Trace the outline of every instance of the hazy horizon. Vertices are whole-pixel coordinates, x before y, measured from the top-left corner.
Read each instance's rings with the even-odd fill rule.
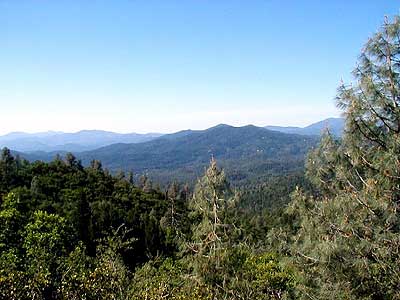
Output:
[[[205,130],[222,124],[235,127],[251,126],[264,127],[272,126],[281,127],[290,127],[303,128],[314,124],[318,122],[325,121],[326,119],[337,118],[342,118],[339,116],[332,116],[325,119],[318,120],[315,122],[308,123],[302,126],[292,125],[269,124],[259,125],[253,124],[251,123],[239,125],[235,125],[227,123],[217,123],[212,125],[208,127],[200,128],[182,128],[176,131],[163,132],[159,131],[145,131],[141,132],[135,131],[121,132],[104,129],[92,128],[86,128],[80,129],[76,131],[72,131],[52,130],[52,129],[41,131],[29,131],[25,130],[19,131],[12,131],[4,133],[0,133],[0,137],[11,134],[43,134],[47,133],[62,134],[73,134],[85,131],[94,131],[107,132],[119,134],[169,134],[175,133],[180,131],[191,130]]]
[[[89,127],[85,128],[74,127],[70,130],[68,129],[64,130],[60,129],[48,129],[44,128],[39,130],[24,129],[14,130],[9,131],[0,129],[0,136],[12,133],[22,133],[33,134],[50,132],[71,133],[76,133],[82,131],[102,131],[123,134],[135,133],[142,134],[149,134],[156,133],[165,134],[174,133],[179,131],[190,130],[203,130],[222,124],[224,124],[236,127],[240,127],[249,125],[253,125],[259,127],[271,126],[288,127],[298,127],[302,128],[317,122],[330,118],[341,118],[340,114],[336,115],[328,115],[325,117],[320,118],[316,118],[310,121],[306,120],[302,122],[292,123],[289,122],[284,124],[280,123],[273,123],[269,122],[247,123],[246,122],[240,123],[231,123],[223,121],[209,122],[208,125],[200,125],[195,127],[188,124],[189,127],[174,127],[175,129],[168,130],[166,129],[160,128],[160,130],[147,130],[143,128],[139,130],[131,129],[133,130],[123,130],[119,131],[106,128]]]
[[[153,132],[168,133],[186,129],[204,129],[222,123],[238,126],[248,125],[304,126],[326,118],[340,116],[333,101],[341,78],[348,81],[359,51],[368,38],[382,23],[385,15],[391,16],[399,12],[397,3],[369,1],[344,1],[326,2],[310,1],[282,6],[280,1],[253,1],[249,4],[239,1],[186,1],[120,1],[116,2],[100,1],[4,1],[0,2],[0,63],[2,70],[0,74],[0,134],[19,131],[30,132],[56,131],[75,132],[86,128],[124,133],[134,132],[141,133]]]

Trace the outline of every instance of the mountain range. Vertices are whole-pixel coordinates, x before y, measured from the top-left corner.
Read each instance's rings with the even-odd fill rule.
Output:
[[[343,119],[331,118],[303,128],[297,127],[280,127],[274,126],[258,127],[251,125],[240,127],[235,127],[223,124],[204,130],[185,130],[170,134],[120,134],[102,131],[82,131],[75,133],[48,132],[36,134],[14,133],[0,137],[0,145],[9,147],[17,154],[26,159],[33,161],[39,160],[50,161],[58,154],[62,156],[71,151],[86,167],[93,160],[100,160],[103,166],[112,172],[125,171],[132,171],[137,177],[144,174],[160,184],[166,184],[172,181],[187,182],[192,183],[203,173],[212,156],[216,158],[220,166],[225,169],[229,177],[235,184],[240,183],[260,181],[271,175],[293,174],[302,171],[304,166],[304,159],[309,150],[318,143],[320,134],[323,129],[328,127],[333,134],[340,135],[343,128]]]
[[[344,126],[344,118],[329,118],[324,120],[314,123],[305,127],[296,127],[288,126],[290,127],[272,126],[265,126],[265,128],[286,133],[291,133],[305,135],[320,135],[324,130],[329,129],[330,133],[339,138],[342,134]]]
[[[150,133],[144,134],[132,133],[124,134],[106,131],[96,130],[84,130],[74,133],[68,133],[51,131],[38,133],[33,133],[15,132],[0,136],[0,148],[6,147],[21,152],[36,152],[40,151],[47,152],[81,152],[94,150],[109,145],[121,143],[126,143],[126,144],[147,142],[158,138],[162,136],[166,138],[174,138],[191,134],[197,131],[189,130],[181,131],[173,134],[165,135],[158,133]],[[325,128],[329,128],[334,135],[340,136],[343,130],[344,121],[340,118],[331,118],[315,123],[303,128],[297,127],[265,126],[266,129],[288,133],[307,135],[319,135]]]
[[[98,130],[85,130],[74,133],[55,132],[53,131],[38,133],[34,133],[14,132],[0,137],[0,148],[6,147],[16,151],[27,152],[43,151],[47,152],[58,151],[79,152],[91,150],[117,143],[139,143],[149,141],[161,136],[162,134],[155,133],[141,134],[135,133],[123,134]]]
[[[216,158],[218,162],[227,172],[230,179],[236,183],[260,176],[279,174],[286,174],[303,169],[304,155],[319,141],[318,136],[308,136],[284,133],[250,125],[241,127],[235,127],[222,124],[205,130],[184,131],[162,136],[150,141],[139,143],[118,143],[99,148],[94,150],[74,153],[77,158],[85,165],[89,165],[92,160],[100,160],[104,166],[112,172],[123,171],[133,171],[136,175],[146,174],[155,181],[164,184],[174,181],[187,182],[192,182],[203,173],[212,156]],[[18,153],[23,157],[29,160],[51,160],[58,154],[66,154],[59,152],[44,152]]]

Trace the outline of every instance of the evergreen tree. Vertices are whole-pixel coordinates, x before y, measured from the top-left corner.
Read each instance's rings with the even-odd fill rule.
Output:
[[[294,234],[291,238],[290,254],[295,260],[304,279],[302,293],[303,298],[344,299],[400,299],[400,253],[400,216],[398,211],[400,198],[400,29],[400,18],[396,17],[391,24],[387,19],[381,30],[368,41],[360,57],[358,65],[354,72],[355,82],[350,85],[340,85],[337,99],[339,107],[343,109],[346,120],[345,133],[341,142],[335,141],[329,134],[324,137],[319,147],[310,154],[307,164],[307,175],[320,191],[313,197],[297,190],[287,213],[296,221]]]
[[[6,193],[11,190],[14,186],[16,179],[16,175],[17,167],[16,162],[14,158],[11,154],[11,152],[8,148],[4,148],[1,153],[0,162],[0,196]]]
[[[231,218],[233,209],[237,201],[236,196],[232,191],[226,178],[224,171],[219,169],[215,159],[212,159],[209,167],[206,171],[204,177],[199,180],[195,188],[194,194],[190,204],[195,222],[192,229],[192,242],[187,245],[193,254],[192,264],[194,269],[195,275],[205,283],[213,286],[215,291],[219,290],[223,294],[227,294],[227,284],[230,269],[226,264],[230,248],[234,246],[234,239],[236,227],[234,225],[234,219]]]
[[[196,216],[200,218],[200,222],[193,227],[193,236],[194,242],[192,245],[193,251],[204,256],[212,256],[225,247],[229,237],[228,233],[232,226],[227,218],[229,216],[228,212],[235,204],[236,200],[234,195],[230,188],[224,172],[218,168],[216,160],[212,159],[209,167],[206,171],[204,177],[200,179],[195,188],[194,195],[190,205]]]

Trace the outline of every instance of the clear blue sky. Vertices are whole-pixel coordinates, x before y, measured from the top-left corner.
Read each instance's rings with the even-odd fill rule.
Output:
[[[333,101],[341,77],[348,81],[361,48],[369,36],[377,30],[386,15],[392,16],[399,13],[399,1],[379,0],[347,1],[217,0],[110,0],[106,1],[64,0],[0,0],[0,133],[15,131],[33,132],[51,130],[74,131],[82,129],[99,129],[123,132],[170,132],[188,128],[199,129],[222,123],[237,125],[305,125],[323,118],[338,115]]]

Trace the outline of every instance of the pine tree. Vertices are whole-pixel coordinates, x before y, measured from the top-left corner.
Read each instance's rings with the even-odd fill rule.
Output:
[[[194,195],[190,205],[194,212],[197,213],[201,221],[197,224],[193,230],[193,236],[195,240],[194,250],[206,256],[210,256],[214,254],[223,247],[228,239],[228,232],[230,224],[226,223],[227,219],[228,209],[232,207],[235,203],[235,199],[225,175],[224,171],[218,168],[216,160],[212,159],[209,167],[206,171],[204,177],[200,179],[195,188]]]
[[[360,57],[358,65],[354,72],[355,82],[350,85],[342,84],[338,91],[338,106],[343,109],[346,120],[345,132],[341,143],[335,141],[328,135],[323,138],[320,146],[310,154],[307,164],[307,173],[309,178],[320,191],[313,197],[297,191],[287,213],[297,221],[295,234],[292,239],[291,255],[297,263],[305,279],[302,292],[305,298],[313,297],[327,299],[400,299],[399,287],[400,283],[400,216],[398,212],[400,197],[400,28],[400,18],[396,17],[391,24],[386,18],[383,28],[368,41]]]
[[[194,224],[192,230],[192,242],[188,243],[188,247],[192,254],[192,264],[196,277],[200,279],[205,283],[214,287],[215,291],[220,290],[222,294],[226,294],[226,284],[229,277],[229,273],[230,269],[225,266],[230,248],[234,245],[235,227],[233,218],[231,218],[233,209],[238,199],[231,189],[225,175],[224,171],[219,169],[215,159],[212,159],[209,167],[206,171],[204,177],[199,180],[196,186],[192,200],[189,204],[193,212]]]
[[[15,181],[15,176],[17,171],[17,167],[16,162],[9,149],[8,148],[4,148],[1,153],[0,162],[0,196],[6,193],[12,189],[14,185]]]

